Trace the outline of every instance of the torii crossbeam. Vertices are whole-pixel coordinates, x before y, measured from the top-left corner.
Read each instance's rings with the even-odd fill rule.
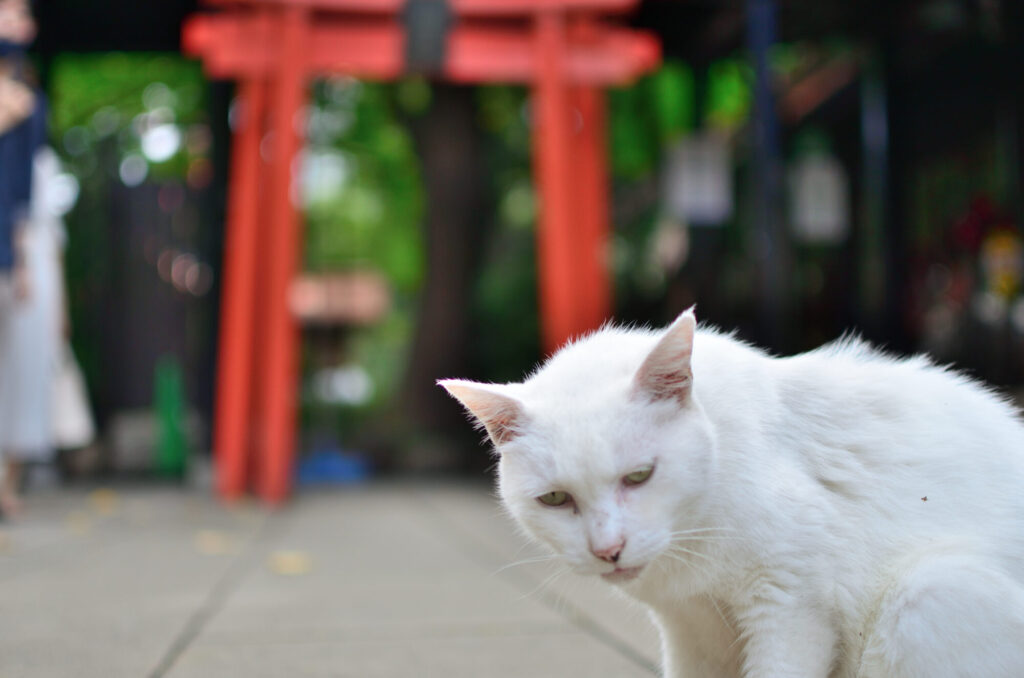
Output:
[[[660,45],[651,34],[619,27],[602,18],[631,9],[638,0],[207,0],[218,11],[190,16],[183,29],[184,51],[201,58],[210,76],[238,81],[239,114],[232,151],[225,251],[214,439],[218,494],[230,501],[246,491],[252,461],[256,492],[268,503],[280,503],[290,494],[294,452],[298,371],[298,327],[289,305],[290,287],[297,274],[301,251],[300,219],[291,199],[294,160],[303,143],[297,119],[305,104],[307,84],[313,78],[337,74],[388,81],[414,70],[439,78],[466,83],[522,83],[532,87],[534,168],[539,194],[538,263],[543,345],[549,353],[574,335],[598,327],[611,313],[611,287],[607,265],[608,205],[604,87],[627,83],[659,64]]]

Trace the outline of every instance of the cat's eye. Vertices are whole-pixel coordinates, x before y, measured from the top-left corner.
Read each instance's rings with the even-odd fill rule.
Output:
[[[543,504],[550,507],[559,507],[567,505],[571,501],[571,497],[567,492],[561,491],[552,491],[539,496],[537,499]]]
[[[624,484],[631,486],[639,485],[647,481],[651,477],[654,467],[652,466],[647,466],[632,472],[623,477]]]

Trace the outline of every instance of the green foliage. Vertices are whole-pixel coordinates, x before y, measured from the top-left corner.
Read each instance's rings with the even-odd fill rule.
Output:
[[[51,127],[61,149],[81,174],[90,174],[97,168],[92,163],[100,152],[98,147],[111,138],[122,158],[129,154],[142,157],[141,135],[146,129],[159,124],[172,124],[184,133],[192,126],[206,121],[205,81],[198,63],[186,60],[178,55],[139,53],[104,53],[100,54],[60,54],[53,63]],[[183,144],[170,158],[159,161],[148,160],[149,168],[157,178],[184,178],[189,165],[187,144]]]
[[[411,116],[423,115],[429,110],[432,100],[432,91],[429,82],[421,76],[412,76],[399,81],[395,86],[395,98],[402,112]]]
[[[531,132],[529,124],[527,91],[523,88],[508,86],[487,86],[478,88],[477,102],[481,125],[488,133],[488,155],[493,192],[497,201],[496,222],[480,268],[480,276],[474,297],[473,319],[479,337],[474,343],[474,361],[478,364],[481,378],[497,381],[518,379],[537,362],[540,356],[535,250],[536,198],[531,171]]]
[[[654,172],[660,159],[661,145],[659,120],[654,113],[655,109],[651,104],[651,95],[644,85],[646,80],[631,87],[611,90],[608,97],[609,113],[611,167],[614,175],[621,178],[636,179]]]
[[[414,331],[415,317],[409,304],[390,314],[377,325],[354,334],[348,348],[352,362],[363,367],[370,376],[374,384],[374,396],[368,404],[368,408],[377,408],[394,401],[395,395],[404,375],[405,362],[398,358],[407,354],[410,341]]]
[[[695,115],[694,106],[694,79],[692,71],[687,64],[677,61],[666,61],[664,65],[649,78],[648,94],[658,126],[658,134],[663,143],[672,143],[693,128]]]
[[[751,82],[753,77],[748,64],[740,59],[725,59],[713,63],[709,66],[708,75],[707,109],[705,119],[709,125],[727,130],[734,130],[745,124],[751,113],[752,101]]]
[[[304,181],[305,233],[305,270],[317,272],[369,269],[384,274],[393,292],[393,305],[388,315],[373,325],[346,332],[340,361],[363,369],[374,386],[371,400],[359,405],[307,401],[303,417],[333,420],[333,431],[348,440],[359,427],[365,428],[367,415],[393,407],[405,370],[405,360],[414,331],[416,294],[423,280],[425,261],[422,228],[424,191],[413,141],[402,120],[402,114],[418,114],[431,105],[432,93],[428,81],[412,79],[395,84],[368,83],[342,76],[314,84],[309,122]],[[335,365],[306,363],[314,370]]]
[[[58,54],[52,64],[49,93],[51,138],[68,171],[77,178],[80,188],[78,203],[66,219],[70,236],[65,269],[76,351],[91,388],[104,391],[101,349],[105,289],[115,273],[109,231],[111,185],[121,181],[118,170],[126,157],[134,158],[136,170],[146,176],[175,181],[183,181],[195,161],[208,163],[209,130],[204,124],[206,113],[205,82],[198,65],[177,55],[146,53],[105,53],[97,54]],[[168,125],[181,135],[178,150],[161,162],[151,162],[142,153],[141,133],[155,125]]]
[[[740,59],[723,59],[709,65],[706,75],[706,93],[703,110],[697,110],[694,73],[685,62],[668,60],[655,72],[628,87],[611,90],[609,102],[610,114],[610,136],[612,169],[615,176],[622,179],[636,180],[654,173],[658,170],[663,150],[699,126],[705,124],[728,131],[736,130],[747,122],[751,108],[750,67]]]
[[[163,83],[170,91],[170,96],[159,102],[172,108],[179,120],[185,123],[200,121],[205,118],[204,80],[198,63],[186,60],[177,55],[134,53],[104,53],[100,54],[58,54],[53,63],[53,90],[60,93],[53,103],[52,122],[55,131],[65,131],[73,126],[89,124],[96,112],[110,106],[118,115],[128,118],[146,111],[146,88],[153,83]],[[165,96],[150,90],[150,96]]]
[[[320,84],[315,88],[314,102],[322,123],[311,125],[309,152],[331,160],[341,169],[325,189],[306,194],[306,267],[316,271],[367,267],[384,272],[398,291],[411,294],[418,288],[423,274],[423,248],[420,228],[423,206],[423,190],[411,137],[401,123],[392,100],[393,86],[340,79]],[[315,162],[309,170],[313,185],[317,183]],[[416,93],[417,101],[429,98],[429,90]]]

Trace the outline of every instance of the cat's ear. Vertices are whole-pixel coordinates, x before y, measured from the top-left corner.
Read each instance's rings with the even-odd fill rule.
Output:
[[[454,379],[447,379],[436,382],[447,390],[450,395],[457,399],[486,431],[496,446],[509,442],[520,433],[524,418],[522,405],[518,400],[503,393],[501,386]]]
[[[682,313],[667,329],[655,347],[648,355],[635,375],[634,386],[637,392],[655,400],[672,399],[683,402],[688,398],[692,387],[691,359],[696,325],[694,306]]]

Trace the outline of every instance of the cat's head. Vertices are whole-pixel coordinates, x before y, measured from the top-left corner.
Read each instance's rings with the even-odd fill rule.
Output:
[[[497,385],[455,380],[438,382],[463,404],[489,436],[499,456],[499,492],[508,510],[531,536],[548,545],[580,574],[600,574],[614,582],[625,583],[650,570],[647,566],[660,557],[669,558],[674,533],[696,523],[716,460],[712,430],[696,398],[691,364],[696,322],[692,309],[681,315],[667,330],[658,333],[605,329],[562,350],[525,382]]]

